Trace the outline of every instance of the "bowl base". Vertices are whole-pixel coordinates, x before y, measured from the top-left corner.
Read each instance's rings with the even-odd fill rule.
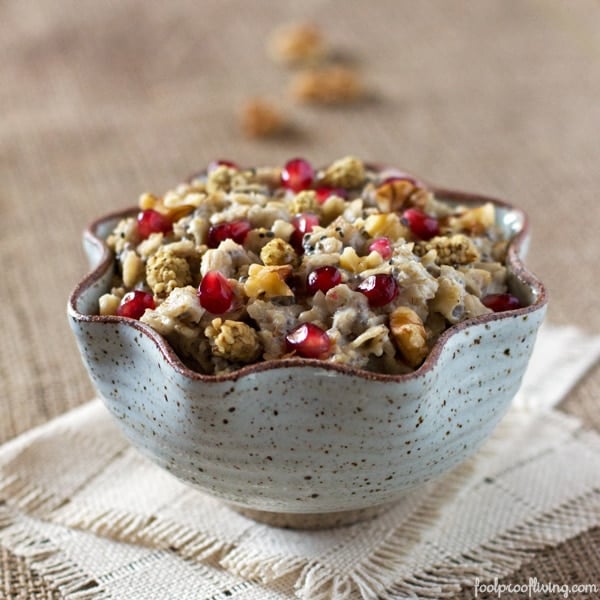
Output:
[[[317,513],[289,513],[265,511],[248,508],[227,503],[228,507],[242,515],[261,523],[280,528],[303,530],[321,530],[350,525],[375,518],[393,506],[394,502],[371,507],[352,510]]]

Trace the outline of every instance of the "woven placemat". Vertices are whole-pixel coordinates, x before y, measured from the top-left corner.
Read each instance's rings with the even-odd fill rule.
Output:
[[[542,326],[527,373],[514,406],[495,433],[474,458],[445,476],[405,496],[399,503],[372,520],[347,527],[313,532],[292,532],[258,524],[234,512],[220,502],[184,485],[137,453],[122,436],[98,399],[0,448],[0,544],[22,556],[68,598],[80,597],[149,600],[162,597],[148,581],[149,574],[168,585],[173,598],[211,598],[214,590],[228,590],[231,596],[263,599],[300,597],[306,600],[350,600],[354,598],[449,597],[458,590],[510,574],[530,556],[600,524],[600,436],[581,427],[580,421],[550,409],[600,355],[600,339],[582,335],[577,329]],[[556,364],[556,349],[570,339],[571,352]],[[245,582],[255,584],[230,591]],[[548,385],[555,376],[560,385]]]

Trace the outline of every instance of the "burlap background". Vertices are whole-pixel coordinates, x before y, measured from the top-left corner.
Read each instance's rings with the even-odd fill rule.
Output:
[[[80,230],[95,216],[134,203],[142,190],[161,192],[214,157],[228,157],[245,164],[278,162],[297,154],[319,163],[348,153],[405,167],[437,183],[507,198],[527,209],[534,227],[529,264],[548,285],[551,297],[549,319],[556,323],[573,323],[600,334],[597,273],[600,171],[600,6],[596,0],[500,0],[415,2],[392,0],[373,2],[338,0],[227,2],[146,1],[96,2],[24,0],[0,3],[0,236],[1,375],[0,442],[91,398],[92,391],[64,316],[68,291],[87,269],[80,245]],[[276,24],[307,18],[321,23],[339,59],[359,69],[373,94],[364,103],[346,108],[324,109],[295,105],[286,94],[290,73],[271,63],[264,53],[264,39]],[[536,556],[510,579],[518,583],[536,575],[541,582],[590,583],[600,572],[600,532],[596,530]],[[263,96],[276,102],[294,123],[297,134],[271,141],[251,141],[240,135],[238,111],[247,96]],[[23,589],[39,590],[23,597],[52,597],[41,581],[14,557],[0,555],[0,597]],[[600,369],[594,370],[563,407],[593,427],[600,428]]]

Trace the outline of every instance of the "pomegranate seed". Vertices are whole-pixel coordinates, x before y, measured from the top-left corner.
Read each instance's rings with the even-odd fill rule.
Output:
[[[517,309],[522,307],[522,305],[518,298],[511,294],[507,293],[499,293],[495,294],[490,294],[482,298],[482,303],[488,308],[489,308],[495,312],[502,312]]]
[[[316,325],[309,323],[304,323],[292,330],[286,337],[286,344],[288,352],[295,351],[297,355],[307,358],[327,359],[331,352],[331,341],[326,332]]]
[[[207,173],[210,173],[220,166],[224,166],[235,169],[239,170],[239,166],[234,162],[227,160],[222,159],[218,159],[210,162],[207,169]]]
[[[166,216],[152,209],[147,209],[140,212],[137,217],[138,232],[143,239],[148,238],[153,233],[162,233],[166,235],[172,231],[172,223]]]
[[[308,161],[300,158],[296,158],[287,162],[284,167],[281,174],[281,182],[282,186],[295,192],[301,191],[309,188],[312,184],[314,177],[314,169]]]
[[[304,250],[302,242],[305,234],[311,232],[315,226],[319,225],[319,220],[318,216],[312,213],[301,213],[293,218],[291,222],[295,229],[291,236],[290,241],[292,245],[298,254],[302,254]]]
[[[420,239],[426,241],[440,234],[439,222],[437,218],[428,215],[419,209],[414,208],[410,208],[405,210],[402,216],[402,220],[407,224],[413,234]]]
[[[390,259],[393,253],[390,240],[386,237],[381,237],[373,240],[368,247],[369,252],[373,251],[377,252],[381,255],[384,260]]]
[[[252,228],[251,224],[246,219],[241,219],[235,221],[219,223],[219,224],[210,226],[208,233],[208,246],[211,248],[216,248],[220,243],[226,239],[232,239],[239,244],[243,244],[246,236]]]
[[[317,268],[308,274],[307,279],[307,288],[310,293],[314,294],[319,290],[325,293],[330,289],[336,286],[342,282],[342,277],[340,272],[335,266],[325,266]]]
[[[397,282],[391,275],[385,274],[376,274],[368,277],[361,282],[357,289],[367,297],[370,306],[374,308],[384,306],[396,298],[399,292],[399,288]]]
[[[135,290],[125,294],[122,299],[117,310],[117,315],[120,316],[127,317],[139,320],[147,308],[151,309],[155,309],[155,303],[152,294],[139,290]]]
[[[216,314],[223,314],[231,309],[234,299],[234,292],[230,283],[224,275],[217,271],[210,271],[205,274],[200,283],[198,290],[198,295],[201,306],[211,313]]]
[[[322,205],[329,197],[333,196],[337,196],[342,198],[347,199],[348,195],[347,191],[343,188],[321,187],[315,188],[317,202]]]

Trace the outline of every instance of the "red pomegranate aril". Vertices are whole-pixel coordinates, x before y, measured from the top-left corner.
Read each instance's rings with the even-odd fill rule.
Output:
[[[420,239],[426,241],[440,234],[439,222],[437,218],[431,216],[416,208],[410,208],[405,210],[402,216],[402,219],[407,225],[415,236]]]
[[[361,282],[357,289],[367,297],[370,306],[375,308],[384,306],[396,298],[399,292],[399,288],[395,279],[390,274],[376,274],[368,277]]]
[[[315,175],[314,170],[310,163],[304,159],[300,158],[294,158],[286,163],[281,174],[281,182],[282,186],[295,192],[305,190],[311,187]]]
[[[134,290],[125,294],[122,299],[117,310],[117,315],[120,316],[127,317],[139,320],[147,308],[151,309],[155,309],[155,303],[152,294],[139,290]]]
[[[146,209],[137,214],[137,220],[138,232],[143,239],[147,239],[152,233],[162,233],[166,235],[172,231],[172,223],[167,217],[159,212],[152,209]]]
[[[318,291],[325,293],[330,289],[338,285],[342,282],[342,277],[340,272],[335,266],[322,266],[324,267],[319,267],[309,273],[307,277],[307,289],[311,294],[315,294]]]
[[[502,312],[517,309],[522,307],[522,305],[518,298],[511,294],[507,293],[499,293],[497,294],[490,294],[482,298],[482,303],[488,308],[495,312]]]
[[[384,260],[390,259],[393,253],[390,240],[386,237],[381,237],[373,240],[368,247],[369,252],[375,251],[375,252],[379,253]]]
[[[286,345],[288,353],[294,351],[299,357],[308,358],[324,359],[328,358],[331,352],[331,340],[325,331],[316,325],[311,323],[304,323],[292,330],[286,337]]]
[[[323,204],[329,197],[333,196],[337,196],[347,200],[348,195],[347,191],[343,188],[321,187],[315,188],[316,199],[319,204]]]
[[[247,234],[252,228],[251,224],[246,219],[241,219],[235,221],[219,223],[210,227],[208,233],[208,241],[207,243],[210,248],[216,248],[220,243],[226,239],[231,239],[239,244],[243,244]]]
[[[290,242],[298,254],[302,254],[304,252],[303,245],[303,238],[306,233],[310,233],[315,226],[319,225],[319,217],[313,213],[302,213],[297,215],[292,219],[291,224],[295,227],[290,239]]]
[[[234,162],[229,160],[222,159],[218,159],[210,162],[207,168],[207,173],[210,173],[216,169],[220,166],[224,166],[235,169],[239,170],[239,166]]]
[[[201,306],[211,313],[216,314],[222,314],[228,312],[232,307],[235,295],[232,286],[226,277],[218,271],[210,271],[205,274],[200,283],[198,290],[198,296]]]

